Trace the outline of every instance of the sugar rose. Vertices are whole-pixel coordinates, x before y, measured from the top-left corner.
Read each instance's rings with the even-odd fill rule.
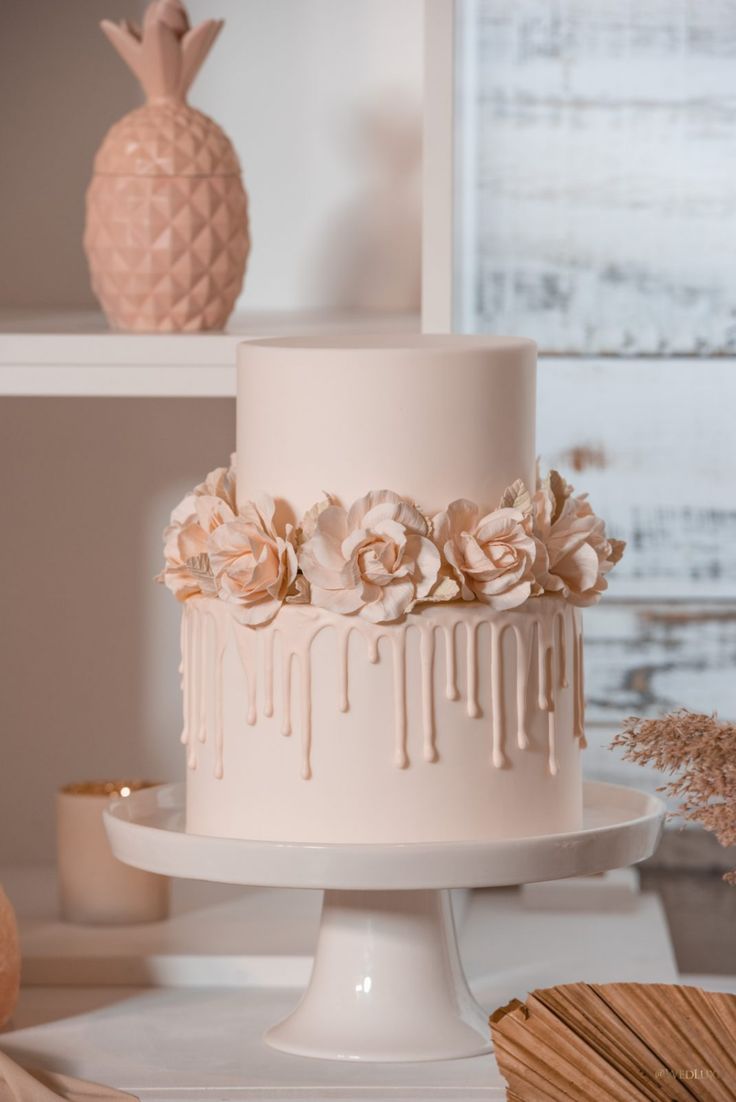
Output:
[[[597,602],[608,584],[606,575],[620,559],[625,548],[625,542],[607,538],[604,521],[594,513],[585,495],[573,496],[573,488],[553,470],[538,488],[533,500],[534,528],[537,544],[535,574],[539,584],[546,591],[559,593],[576,605],[585,606]]]
[[[234,607],[237,618],[243,623],[254,626],[270,621],[280,609],[296,579],[297,563],[293,529],[287,524],[282,534],[277,531],[275,523],[275,505],[272,498],[265,496],[257,503],[249,502],[239,508],[238,516],[214,528],[208,539],[208,552],[219,596]]]
[[[415,602],[428,595],[437,579],[440,565],[440,554],[430,539],[427,521],[412,504],[391,491],[383,490],[366,494],[348,509],[332,502],[318,511],[310,510],[310,519],[300,551],[300,566],[310,584],[312,603],[339,613],[356,613],[373,622],[389,622],[399,619]]]
[[[235,517],[235,484],[233,467],[216,469],[208,474],[205,480],[186,496],[172,512],[169,524],[164,532],[164,569],[157,580],[162,581],[181,602],[195,595],[215,595],[215,585],[207,555],[209,534],[219,525]]]
[[[531,595],[534,578],[533,571],[536,549],[531,527],[531,516],[520,508],[503,506],[481,517],[478,506],[470,500],[460,499],[453,502],[433,519],[433,534],[460,589],[460,594],[465,601],[477,599],[496,609],[510,609],[523,603]]]

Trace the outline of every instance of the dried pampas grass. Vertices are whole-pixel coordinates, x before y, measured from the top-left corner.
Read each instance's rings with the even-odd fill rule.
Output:
[[[496,1011],[489,1019],[498,1067],[508,1083],[508,1102],[676,1102],[733,1102],[736,1097],[736,996],[712,993],[684,986],[628,983],[599,985],[578,983],[534,991],[524,1004],[516,1000]]]
[[[665,774],[679,774],[660,789],[668,795],[682,801],[678,813],[685,820],[698,823],[715,834],[721,844],[727,846],[736,844],[736,724],[719,721],[716,715],[695,714],[682,709],[658,719],[627,718],[622,730],[611,743],[611,747],[623,749],[625,759],[641,765],[650,765]],[[736,870],[726,874],[725,879],[736,885]]]

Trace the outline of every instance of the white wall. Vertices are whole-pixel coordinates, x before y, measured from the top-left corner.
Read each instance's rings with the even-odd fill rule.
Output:
[[[141,776],[166,780],[183,779],[178,640],[180,609],[167,590],[153,581],[161,566],[161,533],[173,505],[210,469],[225,462],[235,443],[233,400],[3,398],[0,402],[0,469],[3,473],[3,539],[0,543],[0,577],[4,579],[0,618],[0,863],[51,861],[54,851],[54,800],[57,787],[83,778]]]
[[[466,328],[492,332],[529,332],[547,352],[576,354],[693,355],[736,353],[735,295],[736,207],[734,184],[736,156],[736,8],[718,0],[641,0],[637,3],[541,0],[475,0],[459,5],[468,18],[465,82],[466,123],[457,129],[474,156],[465,163],[464,196],[468,221],[463,240],[476,242],[462,257]]]
[[[192,103],[217,119],[234,141],[242,162],[252,212],[253,248],[241,307],[266,308],[338,306],[409,309],[419,306],[419,188],[422,70],[422,0],[189,0],[192,21],[220,13],[227,23],[191,93]]]

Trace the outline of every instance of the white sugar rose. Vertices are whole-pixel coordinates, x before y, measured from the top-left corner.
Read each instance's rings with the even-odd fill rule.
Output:
[[[207,554],[209,534],[219,525],[235,517],[235,484],[233,467],[216,469],[208,474],[206,479],[181,501],[171,514],[170,522],[164,532],[164,569],[157,580],[162,581],[181,602],[195,595],[215,595],[216,590]]]
[[[310,512],[310,524],[305,527],[306,537],[300,549],[300,566],[310,584],[312,603],[339,613],[356,613],[373,622],[391,622],[403,616],[415,602],[427,596],[436,582],[440,566],[440,554],[430,539],[427,521],[415,507],[395,493],[384,490],[369,493],[354,503],[348,511],[335,503]]]
[[[573,496],[573,489],[557,472],[552,471],[538,488],[533,500],[534,527],[538,550],[535,573],[539,585],[546,591],[559,593],[574,604],[583,606],[595,603],[608,585],[606,575],[622,556],[625,546],[625,542],[607,538],[604,521],[594,513],[585,495]]]
[[[238,619],[243,623],[253,626],[269,622],[280,609],[296,579],[298,568],[292,527],[286,524],[283,534],[278,533],[274,520],[275,506],[273,499],[265,495],[258,503],[249,502],[240,507],[238,516],[214,528],[208,539],[208,553],[220,598],[233,605]]]
[[[459,587],[461,597],[467,601],[477,599],[498,610],[513,608],[523,603],[531,595],[534,578],[533,571],[536,549],[531,527],[531,515],[520,508],[503,506],[483,516],[475,503],[459,498],[433,519],[433,534]]]

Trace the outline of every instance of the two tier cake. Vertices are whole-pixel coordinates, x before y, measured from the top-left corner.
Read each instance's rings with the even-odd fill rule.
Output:
[[[165,535],[164,581],[182,602],[182,678],[187,775],[187,830],[201,834],[287,841],[383,843],[498,839],[574,830],[582,824],[580,751],[584,743],[581,607],[597,600],[624,545],[607,537],[603,523],[556,471],[540,479],[536,469],[535,424],[536,348],[529,340],[501,337],[411,336],[267,340],[239,345],[236,453],[231,466],[214,471],[175,509]]]

